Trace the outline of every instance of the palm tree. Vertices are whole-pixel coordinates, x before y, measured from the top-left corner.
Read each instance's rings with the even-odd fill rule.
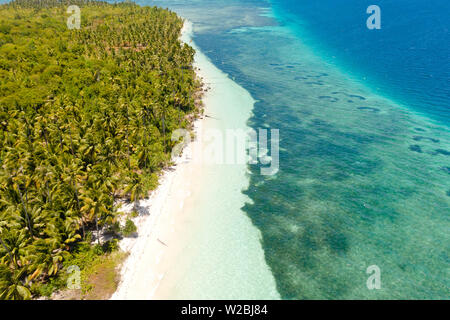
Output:
[[[13,256],[11,250],[8,248],[3,239],[3,233],[7,230],[9,230],[15,226],[11,220],[10,214],[9,216],[6,212],[7,211],[0,211],[0,242],[1,246],[5,251],[8,254],[3,257],[7,257],[9,258],[9,263],[4,262],[7,265],[14,262]]]
[[[3,265],[0,265],[0,299],[9,300],[20,300],[24,299],[26,300],[31,298],[31,294],[28,288],[24,286],[21,280],[23,277],[26,271],[25,269],[17,270],[12,270]]]
[[[139,207],[139,202],[142,197],[146,194],[144,189],[142,176],[135,172],[131,172],[129,182],[125,189],[125,192],[129,194],[130,198],[130,200],[134,202],[133,209],[133,211],[137,212]]]

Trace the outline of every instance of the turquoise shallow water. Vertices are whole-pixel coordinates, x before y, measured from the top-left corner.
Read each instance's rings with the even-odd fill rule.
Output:
[[[276,128],[280,130],[280,170],[276,176],[260,176],[258,166],[250,166],[250,186],[243,192],[252,200],[242,204],[244,211],[261,233],[265,259],[275,279],[278,292],[283,299],[385,299],[450,298],[449,289],[450,138],[449,127],[443,122],[398,100],[394,101],[383,96],[383,90],[376,90],[339,64],[325,57],[295,30],[282,22],[282,17],[271,14],[270,4],[262,1],[198,1],[188,2],[167,1],[141,2],[168,6],[194,22],[195,42],[214,64],[251,93],[256,102],[248,125],[255,128]],[[381,290],[368,290],[366,268],[375,264],[381,269]],[[449,104],[444,96],[444,106]]]

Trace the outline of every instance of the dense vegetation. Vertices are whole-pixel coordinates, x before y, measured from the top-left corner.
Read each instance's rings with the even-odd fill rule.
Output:
[[[123,197],[135,202],[157,186],[158,172],[170,163],[170,152],[175,143],[170,139],[173,129],[190,127],[192,117],[200,112],[197,101],[200,84],[196,79],[192,65],[194,50],[178,40],[183,21],[172,12],[158,8],[142,7],[130,3],[114,4],[86,1],[22,0],[0,5],[0,299],[24,299],[40,292],[38,286],[55,281],[64,266],[80,252],[84,252],[92,237],[96,237],[95,242],[106,248],[97,235],[99,229],[117,231],[118,216],[117,199]],[[81,29],[69,30],[66,24],[69,15],[66,11],[69,4],[81,7]]]

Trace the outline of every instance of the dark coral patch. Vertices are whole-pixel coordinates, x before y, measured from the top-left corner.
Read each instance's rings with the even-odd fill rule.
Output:
[[[332,102],[337,102],[339,99],[329,96],[320,96],[317,98],[322,99],[328,100]]]
[[[361,100],[366,100],[366,98],[362,96],[356,95],[347,95],[348,97],[353,98],[357,98]]]
[[[316,74],[314,75],[312,74],[307,77],[312,78],[317,78],[315,79],[320,78],[325,76],[329,76],[328,75],[327,73],[318,73],[320,74]]]
[[[446,193],[446,195],[450,197],[450,191],[449,189]]]
[[[428,140],[432,142],[437,143],[441,141],[438,139],[428,137],[420,136],[415,136],[414,135],[413,140],[417,141]]]
[[[421,132],[425,132],[426,130],[422,128],[418,127],[414,128],[415,130]]]
[[[440,169],[449,174],[450,174],[450,167],[443,167]]]
[[[450,152],[446,150],[442,149],[436,149],[435,152],[435,154],[440,154],[448,156],[450,156]]]
[[[416,152],[421,153],[423,152],[420,146],[418,145],[410,145],[409,149],[412,151]]]
[[[346,96],[350,98],[356,98],[362,100],[366,100],[366,98],[362,96],[358,95],[344,93],[344,92],[335,91],[331,93],[335,95],[337,94],[341,94]]]
[[[381,110],[376,108],[370,107],[359,107],[356,109],[362,110],[366,110],[371,111],[376,113],[380,111]]]

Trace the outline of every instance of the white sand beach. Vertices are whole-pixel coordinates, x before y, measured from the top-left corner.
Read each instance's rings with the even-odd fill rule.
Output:
[[[174,167],[164,173],[160,185],[149,198],[141,201],[141,206],[149,213],[134,219],[138,229],[138,237],[121,240],[121,248],[130,253],[121,270],[121,279],[118,289],[111,299],[279,299],[273,277],[265,262],[259,232],[241,209],[248,199],[241,191],[248,186],[248,178],[245,164],[234,165],[206,164],[194,157],[200,156],[190,151],[201,147],[205,130],[213,128],[218,130],[246,128],[246,121],[250,116],[254,101],[248,92],[231,80],[202,54],[191,40],[192,24],[186,21],[181,39],[196,48],[195,67],[201,69],[197,72],[209,89],[203,99],[205,106],[205,116],[195,122],[196,139],[186,148]]]

